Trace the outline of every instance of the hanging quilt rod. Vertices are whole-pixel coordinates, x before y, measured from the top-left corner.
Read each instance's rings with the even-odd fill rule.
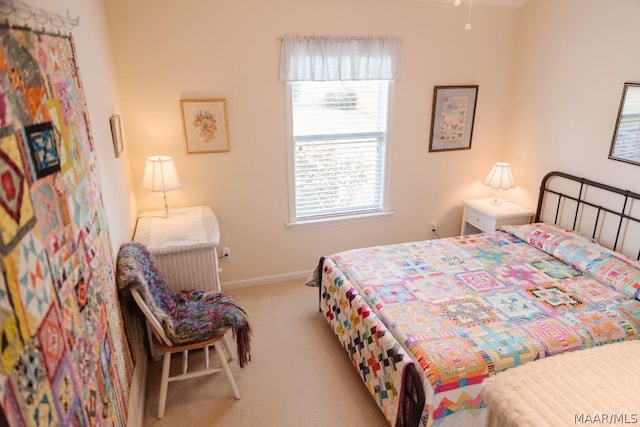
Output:
[[[69,31],[75,27],[79,26],[79,17],[73,18],[70,15],[68,9],[66,16],[36,8],[34,8],[23,2],[15,2],[11,0],[0,0],[0,16],[5,16],[8,22],[10,17],[15,17],[23,21],[24,25],[27,25],[27,21],[32,20],[36,23],[43,26],[49,24],[53,27],[59,30],[63,27]]]

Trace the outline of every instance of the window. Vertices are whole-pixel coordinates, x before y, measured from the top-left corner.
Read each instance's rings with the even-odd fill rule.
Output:
[[[290,112],[291,157],[291,222],[295,223],[380,213],[384,212],[385,172],[390,83],[397,74],[396,60],[398,39],[388,38],[368,38],[364,39],[319,37],[284,37],[281,58],[281,80],[287,82],[287,101]]]
[[[383,208],[385,181],[385,157],[387,132],[388,91],[390,82],[383,80],[364,80],[360,81],[292,82],[290,89],[292,111],[293,143],[292,150],[295,210],[295,221],[349,215],[382,212]]]

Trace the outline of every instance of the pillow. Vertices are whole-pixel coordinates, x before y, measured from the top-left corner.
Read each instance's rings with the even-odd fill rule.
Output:
[[[514,226],[504,226],[500,229],[542,250],[601,282],[608,285],[625,294],[640,299],[640,264],[624,255],[606,248],[594,241],[572,230],[545,223],[530,224]]]

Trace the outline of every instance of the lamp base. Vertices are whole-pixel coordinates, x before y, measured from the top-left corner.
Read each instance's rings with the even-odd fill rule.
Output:
[[[170,217],[170,213],[168,208],[168,204],[166,194],[166,192],[163,192],[164,204],[164,213],[163,218],[168,218]]]
[[[500,205],[504,203],[504,200],[499,199],[498,194],[499,196],[499,189],[496,189],[495,196],[494,194],[494,199],[490,202],[491,204],[496,206]]]

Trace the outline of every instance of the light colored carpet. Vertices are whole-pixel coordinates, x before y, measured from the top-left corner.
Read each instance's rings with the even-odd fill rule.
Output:
[[[231,366],[241,395],[240,401],[233,399],[231,390],[222,373],[195,379],[169,383],[165,416],[161,421],[156,418],[161,362],[150,362],[145,411],[144,426],[237,427],[251,426],[306,427],[366,427],[388,426],[387,421],[369,394],[329,326],[318,310],[318,290],[304,285],[298,281],[228,291],[249,313],[253,325],[252,360],[242,371],[234,361]],[[180,365],[181,358],[173,356],[172,367]]]

